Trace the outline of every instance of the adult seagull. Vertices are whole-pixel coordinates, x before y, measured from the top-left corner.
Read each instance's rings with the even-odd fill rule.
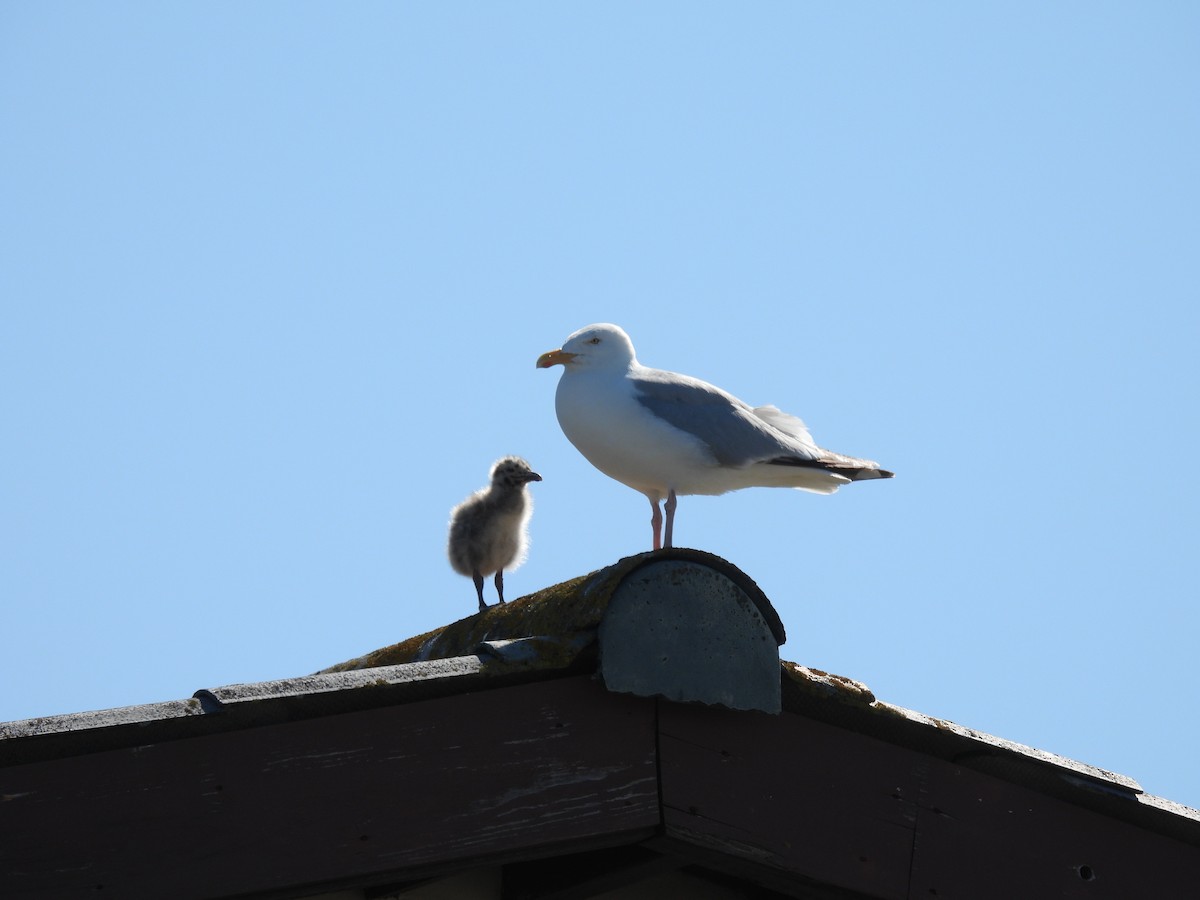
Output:
[[[571,334],[560,348],[540,355],[537,368],[565,367],[556,391],[556,415],[566,437],[599,471],[647,496],[652,506],[653,550],[671,546],[677,495],[716,495],[747,487],[787,487],[827,494],[852,481],[894,477],[873,461],[843,455],[817,447],[802,420],[771,406],[753,407],[721,389],[693,377],[640,365],[628,334],[614,324],[592,324]]]

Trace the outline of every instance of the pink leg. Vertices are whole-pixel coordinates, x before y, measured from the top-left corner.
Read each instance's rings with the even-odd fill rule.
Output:
[[[667,499],[665,503],[666,516],[665,529],[665,547],[669,548],[673,547],[673,521],[677,503],[677,499],[675,491],[673,489],[669,491]]]
[[[651,522],[653,534],[653,550],[657,550],[661,548],[661,538],[662,514],[657,499],[650,499],[653,511]]]

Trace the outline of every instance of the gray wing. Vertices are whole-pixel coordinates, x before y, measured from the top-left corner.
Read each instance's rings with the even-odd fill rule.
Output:
[[[698,438],[708,447],[718,462],[723,466],[741,467],[758,462],[792,462],[796,464],[820,460],[820,450],[772,426],[758,416],[749,405],[716,387],[694,378],[656,370],[647,370],[633,377],[636,398],[648,410],[671,425]]]

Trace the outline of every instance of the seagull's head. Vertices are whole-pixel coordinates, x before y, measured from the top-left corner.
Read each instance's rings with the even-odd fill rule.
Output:
[[[502,487],[520,487],[530,482],[543,480],[541,476],[532,470],[528,462],[518,456],[508,456],[497,461],[493,466],[491,472],[491,481],[493,486]]]
[[[568,371],[582,367],[614,369],[625,371],[636,362],[633,345],[629,337],[619,326],[604,323],[590,325],[571,334],[560,348],[541,354],[536,363],[537,368],[547,368],[560,364]]]

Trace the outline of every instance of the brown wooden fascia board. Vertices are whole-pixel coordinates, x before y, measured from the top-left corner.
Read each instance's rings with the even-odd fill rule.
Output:
[[[7,899],[115,896],[130,898],[268,896],[306,887],[379,883],[461,865],[561,852],[563,847],[592,846],[659,826],[653,703],[609,693],[586,677],[480,692],[6,768],[0,815],[0,895]]]
[[[1200,847],[948,760],[802,715],[744,712],[609,693],[590,676],[575,676],[10,766],[0,789],[0,895],[6,898],[161,897],[166,884],[175,899],[302,895],[302,890],[385,884],[456,869],[519,862],[657,837],[646,846],[796,896],[1009,898],[1019,896],[1191,898]]]

